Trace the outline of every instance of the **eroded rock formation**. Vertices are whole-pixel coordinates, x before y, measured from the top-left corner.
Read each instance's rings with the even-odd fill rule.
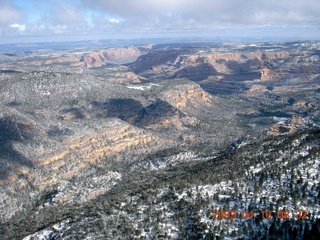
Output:
[[[208,106],[212,105],[213,97],[201,89],[199,85],[190,84],[187,84],[183,85],[177,86],[163,93],[163,98],[173,106],[182,111],[189,107],[195,107],[195,108],[207,105]]]
[[[125,48],[114,48],[103,50],[85,55],[83,58],[83,62],[87,68],[99,67],[106,64],[107,63],[117,61],[124,61],[127,59],[133,59],[139,57],[141,54],[140,50],[136,47],[129,47]]]

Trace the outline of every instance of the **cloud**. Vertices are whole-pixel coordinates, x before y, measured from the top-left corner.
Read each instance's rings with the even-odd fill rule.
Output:
[[[59,3],[53,4],[48,15],[49,16],[47,20],[48,22],[49,20],[51,24],[68,24],[66,25],[79,24],[84,18],[84,9],[76,5],[72,4],[68,2],[61,2]]]
[[[218,32],[222,34],[242,33],[244,28],[250,34],[254,34],[253,28],[260,32],[264,29],[282,29],[279,34],[287,29],[293,34],[306,25],[305,32],[315,30],[315,26],[320,29],[320,7],[319,0],[199,0],[79,0],[27,0],[0,0],[0,33],[9,35],[17,33],[18,28],[12,24],[26,25],[22,33],[31,35],[42,34],[46,35],[55,34],[92,34],[127,34],[131,33],[138,34],[179,33],[206,32]],[[319,37],[320,30],[316,31]],[[268,34],[274,34],[270,30]]]
[[[137,27],[145,25],[157,25],[157,20],[166,25],[179,26],[186,24],[192,19],[201,26],[213,27],[219,25],[242,25],[281,24],[314,23],[320,24],[320,5],[318,0],[267,0],[217,0],[213,1],[209,0],[155,0],[151,1],[147,0],[119,0],[115,1],[105,0],[98,0],[94,1],[88,0],[82,0],[83,5],[101,12],[124,18],[128,23],[137,24]]]
[[[13,24],[17,21],[21,20],[23,15],[22,14],[21,10],[12,4],[11,1],[7,0],[0,0],[0,27],[7,27],[11,24]]]
[[[26,27],[26,26],[24,23],[23,25],[17,24],[11,24],[10,27],[16,28],[21,31],[24,31]]]
[[[109,22],[113,23],[117,23],[118,24],[121,20],[116,18],[113,18],[109,19]]]

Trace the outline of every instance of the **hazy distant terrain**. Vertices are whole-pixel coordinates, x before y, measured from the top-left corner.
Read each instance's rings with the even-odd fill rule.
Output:
[[[2,239],[222,239],[295,239],[318,239],[320,230],[319,146],[320,118],[320,41],[281,43],[185,43],[147,44],[138,42],[127,46],[101,42],[89,46],[85,42],[64,47],[42,46],[33,50],[6,51],[10,46],[2,46],[0,56],[0,235]],[[229,220],[213,219],[213,210],[253,211],[256,215],[269,209],[274,215],[271,219],[254,218]],[[279,219],[277,213],[285,209],[294,214],[287,220]],[[295,210],[308,212],[306,219],[295,219]]]

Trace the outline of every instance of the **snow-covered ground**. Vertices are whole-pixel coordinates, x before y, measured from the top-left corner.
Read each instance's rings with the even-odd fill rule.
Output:
[[[130,85],[126,86],[127,88],[132,89],[139,90],[143,91],[147,89],[150,89],[154,86],[158,87],[160,86],[159,84],[149,83],[150,84],[140,85]]]

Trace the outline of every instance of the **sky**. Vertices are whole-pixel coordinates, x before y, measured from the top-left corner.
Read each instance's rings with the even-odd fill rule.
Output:
[[[264,40],[265,39],[276,38],[283,39],[320,40],[320,0],[0,0],[0,43],[51,41],[62,41],[131,38],[183,38],[198,37],[221,38],[246,37]]]

